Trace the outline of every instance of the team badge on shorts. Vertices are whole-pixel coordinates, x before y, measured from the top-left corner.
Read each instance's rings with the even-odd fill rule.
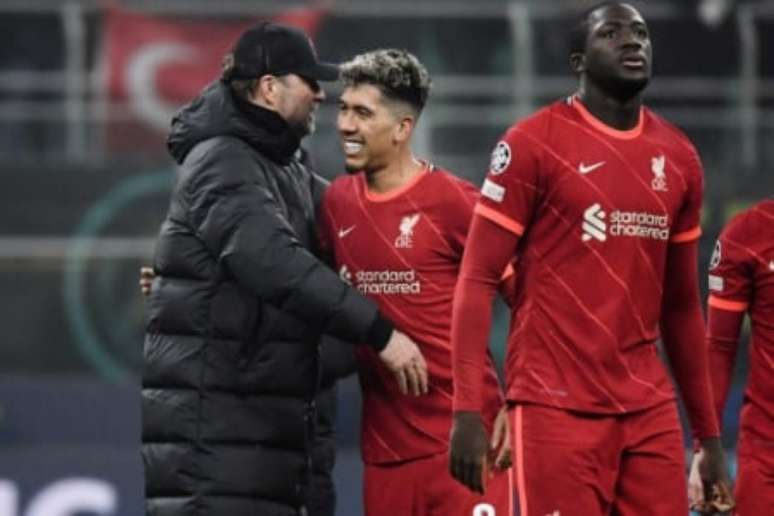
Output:
[[[492,153],[490,167],[491,173],[495,175],[502,173],[507,168],[511,161],[512,153],[509,145],[504,141],[499,141]]]

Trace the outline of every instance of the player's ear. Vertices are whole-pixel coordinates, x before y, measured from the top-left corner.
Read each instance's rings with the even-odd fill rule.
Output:
[[[578,75],[585,72],[585,54],[579,52],[575,52],[570,54],[570,66],[573,72]]]
[[[395,128],[393,138],[396,143],[402,143],[409,140],[413,131],[414,125],[415,127],[416,119],[412,116],[404,116],[399,119],[398,123]]]

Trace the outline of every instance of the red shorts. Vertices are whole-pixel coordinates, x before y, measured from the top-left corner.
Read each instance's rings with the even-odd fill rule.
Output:
[[[735,486],[735,495],[736,505],[735,516],[751,516],[774,515],[774,441],[762,441],[742,430],[737,450],[737,474]]]
[[[485,495],[481,496],[472,492],[451,477],[449,470],[448,455],[444,453],[424,458],[395,464],[373,465],[366,464],[364,474],[364,503],[366,516],[511,516],[513,504],[512,470],[496,473],[487,482]]]
[[[510,411],[512,428],[515,474],[518,492],[519,516],[595,516],[612,514],[618,516],[683,516],[688,514],[687,486],[682,432],[675,403],[667,402],[642,411],[621,415],[604,415],[584,414],[538,405],[518,405]]]

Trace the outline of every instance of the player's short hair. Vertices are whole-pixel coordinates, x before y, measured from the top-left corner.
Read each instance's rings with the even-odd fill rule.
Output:
[[[585,9],[577,16],[570,31],[570,54],[579,53],[584,53],[586,49],[586,43],[590,26],[589,21],[591,14],[598,10],[627,3],[623,1],[602,1],[596,3]]]
[[[408,103],[418,117],[427,102],[432,83],[429,73],[422,63],[412,54],[405,50],[397,49],[380,49],[357,55],[349,61],[341,65],[341,81],[345,87],[349,87],[367,84],[377,87],[387,99]]]

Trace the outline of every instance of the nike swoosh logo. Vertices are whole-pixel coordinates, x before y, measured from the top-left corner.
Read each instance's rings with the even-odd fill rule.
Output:
[[[356,226],[354,225],[347,228],[345,229],[343,228],[338,231],[338,236],[339,238],[343,238],[349,234],[350,232],[354,230]]]
[[[607,162],[602,161],[590,165],[586,165],[582,162],[579,164],[578,169],[579,173],[583,174],[587,174],[597,169],[602,166]]]

